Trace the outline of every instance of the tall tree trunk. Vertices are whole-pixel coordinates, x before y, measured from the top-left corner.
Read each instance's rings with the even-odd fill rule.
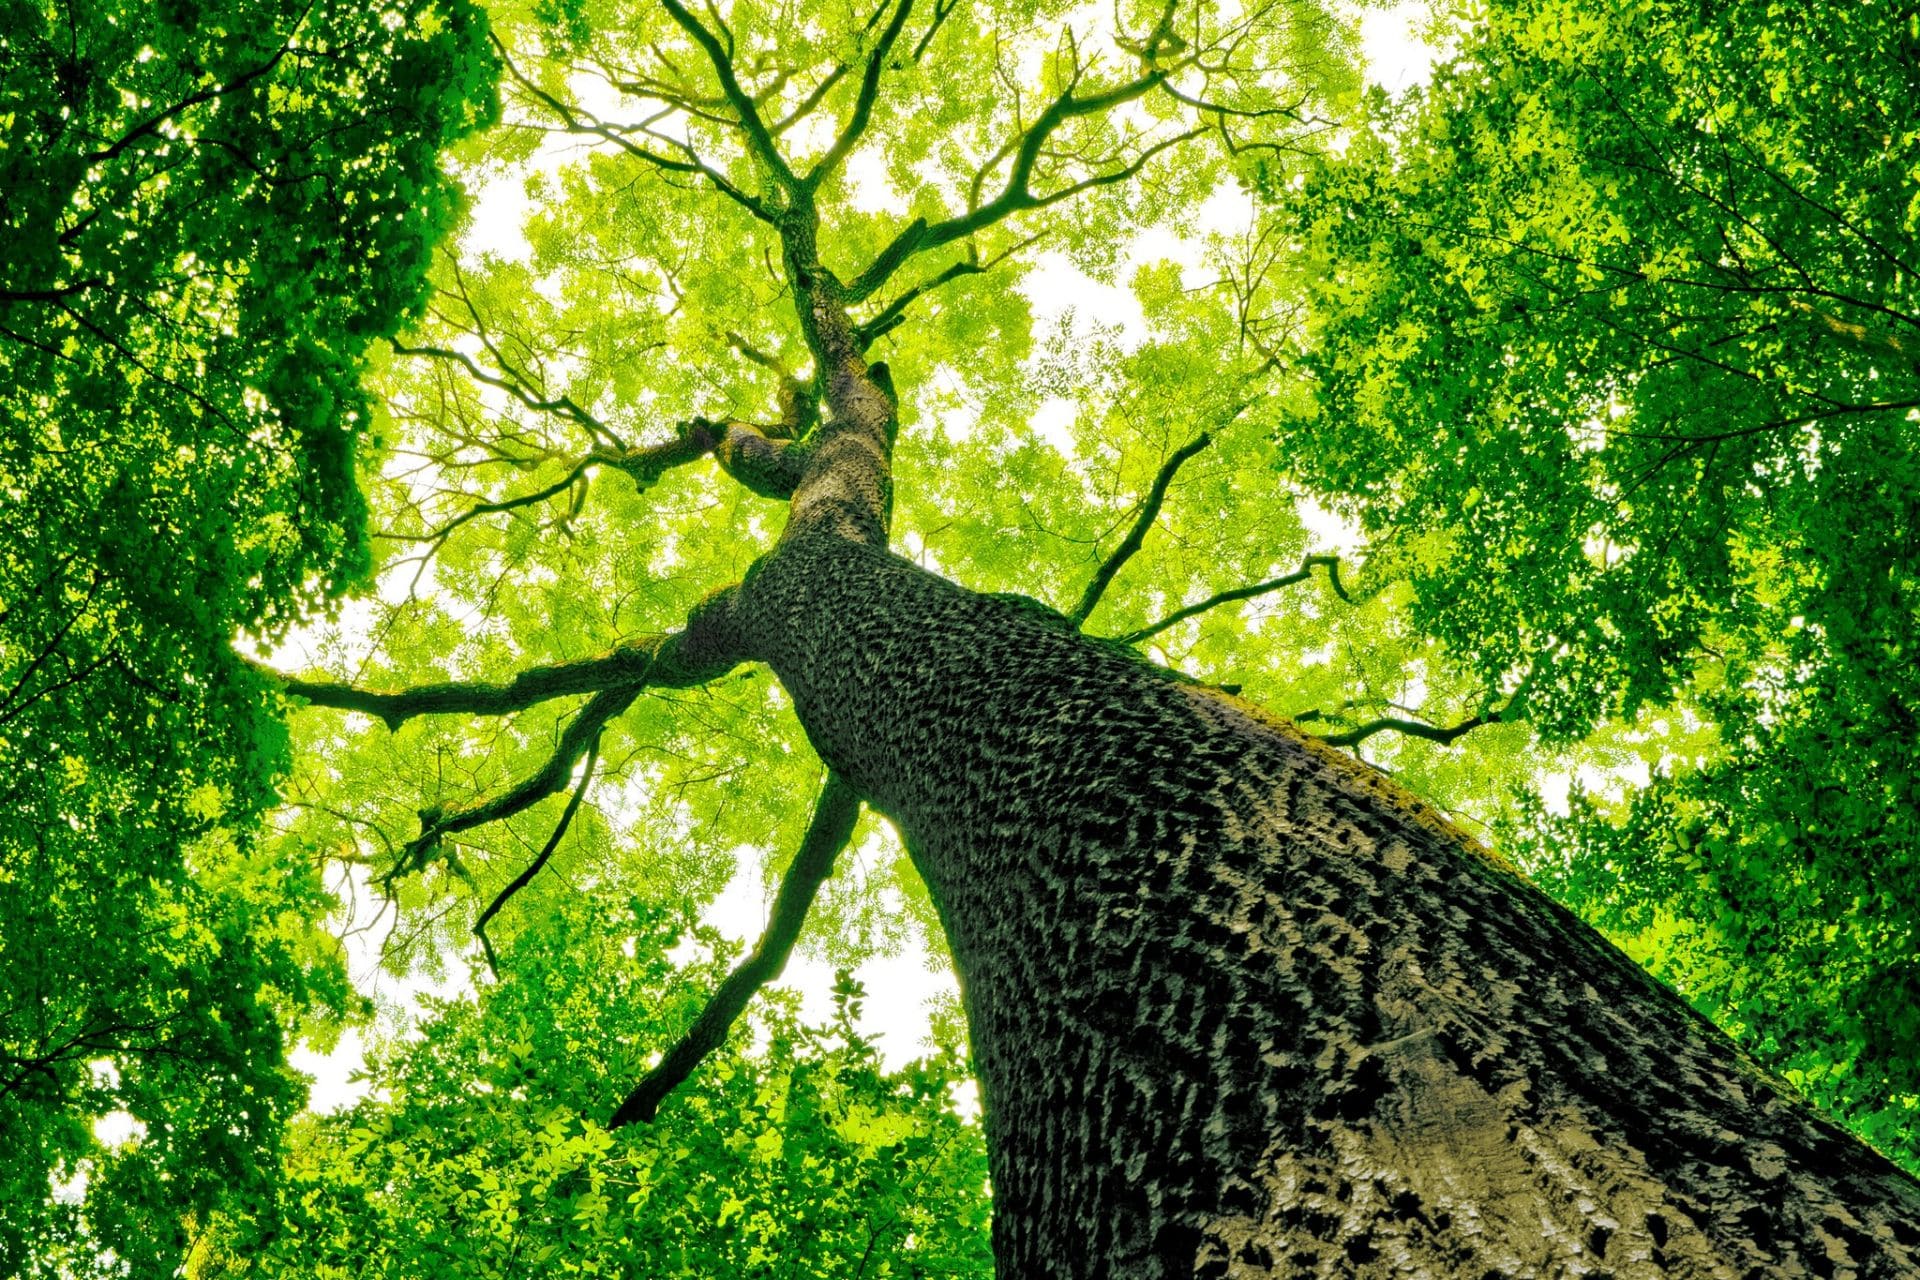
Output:
[[[732,611],[745,648],[774,667],[826,762],[898,825],[939,910],[959,970],[981,1080],[995,1194],[995,1249],[1002,1276],[1455,1276],[1920,1277],[1920,1185],[1783,1093],[1718,1032],[1589,929],[1383,779],[1241,703],[1084,638],[1045,612],[968,592],[888,554],[841,515],[806,517],[802,485],[787,538],[745,583]]]

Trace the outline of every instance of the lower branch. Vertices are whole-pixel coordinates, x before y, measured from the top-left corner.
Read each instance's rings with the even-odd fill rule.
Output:
[[[838,854],[850,840],[861,802],[851,787],[830,773],[797,853],[781,884],[767,929],[752,953],[725,979],[691,1027],[656,1066],[636,1085],[609,1120],[608,1129],[653,1119],[661,1102],[722,1042],[755,993],[782,972],[821,883],[830,873]]]
[[[501,795],[447,812],[434,807],[421,811],[422,833],[407,845],[393,868],[381,879],[387,889],[398,876],[427,865],[445,836],[513,816],[564,787],[581,759],[595,746],[607,723],[627,708],[639,694],[640,687],[606,689],[594,695],[562,734],[558,746],[542,768]]]
[[[1503,710],[1483,712],[1451,726],[1443,727],[1401,717],[1382,717],[1345,731],[1327,735],[1313,735],[1329,745],[1340,747],[1356,746],[1379,733],[1391,731],[1447,746],[1479,727],[1503,722]]]
[[[726,623],[735,586],[716,591],[691,612],[684,630],[627,642],[600,656],[528,668],[505,682],[463,681],[426,684],[399,690],[372,690],[342,682],[293,678],[255,661],[247,664],[285,692],[312,705],[359,712],[381,720],[391,731],[415,716],[434,714],[500,715],[523,710],[553,699],[572,695],[625,692],[630,698],[646,688],[692,688],[723,675],[740,661]]]
[[[586,752],[585,765],[580,778],[552,834],[535,859],[498,893],[474,923],[472,931],[480,941],[490,970],[497,979],[499,973],[496,955],[485,927],[510,899],[529,884],[549,860],[572,823],[591,781],[599,745],[597,736]]]

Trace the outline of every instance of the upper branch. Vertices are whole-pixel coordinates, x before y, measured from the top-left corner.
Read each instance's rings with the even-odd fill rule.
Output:
[[[1160,468],[1132,526],[1126,537],[1094,574],[1075,609],[1068,615],[1076,627],[1084,625],[1116,573],[1142,547],[1147,531],[1161,510],[1168,487],[1180,466],[1212,443],[1212,435],[1203,433],[1174,452]]]
[[[830,149],[805,177],[806,186],[813,187],[840,166],[858,143],[869,123],[877,96],[883,68],[912,10],[913,0],[896,0],[893,16],[869,55],[851,116]]]
[[[917,218],[902,230],[845,289],[848,302],[860,302],[875,293],[909,257],[969,236],[1015,213],[1047,205],[1096,186],[1110,184],[1133,176],[1151,157],[1194,134],[1184,133],[1154,146],[1133,163],[1111,173],[1100,174],[1046,195],[1036,195],[1030,188],[1033,173],[1052,134],[1070,120],[1098,114],[1145,95],[1163,83],[1170,72],[1157,67],[1137,79],[1104,92],[1078,97],[1071,86],[1054,99],[1012,149],[1013,156],[1006,184],[998,196],[964,214],[931,224]]]
[[[677,23],[699,44],[713,66],[726,100],[737,115],[755,155],[787,192],[797,195],[803,190],[803,184],[780,153],[774,138],[754,102],[737,80],[730,52],[706,26],[677,0],[660,0],[663,6]]]
[[[1117,638],[1124,643],[1132,644],[1156,635],[1187,619],[1224,604],[1256,597],[1296,584],[1310,577],[1312,568],[1317,565],[1326,568],[1332,590],[1343,602],[1352,603],[1339,577],[1339,557],[1331,555],[1308,555],[1297,570],[1273,579],[1223,591],[1195,604],[1183,607],[1151,625]]]
[[[763,222],[779,225],[775,212],[759,199],[743,191],[718,170],[707,164],[689,143],[653,131],[643,124],[638,130],[679,150],[685,158],[677,159],[634,142],[623,129],[606,123],[540,88],[518,70],[496,35],[493,42],[509,74],[529,94],[559,116],[568,131],[600,137],[615,144],[631,155],[665,171],[693,175],[704,179],[717,190]]]
[[[780,886],[767,929],[751,954],[727,976],[690,1028],[657,1065],[632,1090],[608,1122],[608,1129],[653,1119],[662,1100],[689,1075],[710,1052],[719,1046],[756,991],[781,974],[821,883],[830,874],[838,854],[850,840],[860,809],[860,800],[851,787],[830,773],[803,840]]]

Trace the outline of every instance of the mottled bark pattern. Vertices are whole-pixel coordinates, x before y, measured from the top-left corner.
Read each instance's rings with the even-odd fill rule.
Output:
[[[1083,639],[1063,623],[960,589],[852,537],[844,488],[829,486],[818,523],[801,519],[731,607],[741,644],[776,670],[828,764],[899,825],[940,909],[962,980],[984,1092],[996,1197],[995,1248],[1003,1276],[1652,1277],[1920,1277],[1920,1189],[1883,1160],[1784,1096],[1717,1032],[1574,918],[1361,773],[1249,708]]]

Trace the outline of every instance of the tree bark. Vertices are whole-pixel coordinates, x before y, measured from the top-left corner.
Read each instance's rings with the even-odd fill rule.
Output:
[[[845,504],[875,483],[843,477],[811,519],[803,480],[787,537],[743,585],[732,611],[742,649],[773,666],[825,762],[898,826],[939,910],[958,967],[981,1083],[995,1195],[994,1245],[1001,1276],[1682,1277],[1920,1276],[1920,1186],[1788,1095],[1701,1018],[1576,919],[1380,776],[1242,703],[1082,637],[1059,617],[967,591],[888,554]]]

